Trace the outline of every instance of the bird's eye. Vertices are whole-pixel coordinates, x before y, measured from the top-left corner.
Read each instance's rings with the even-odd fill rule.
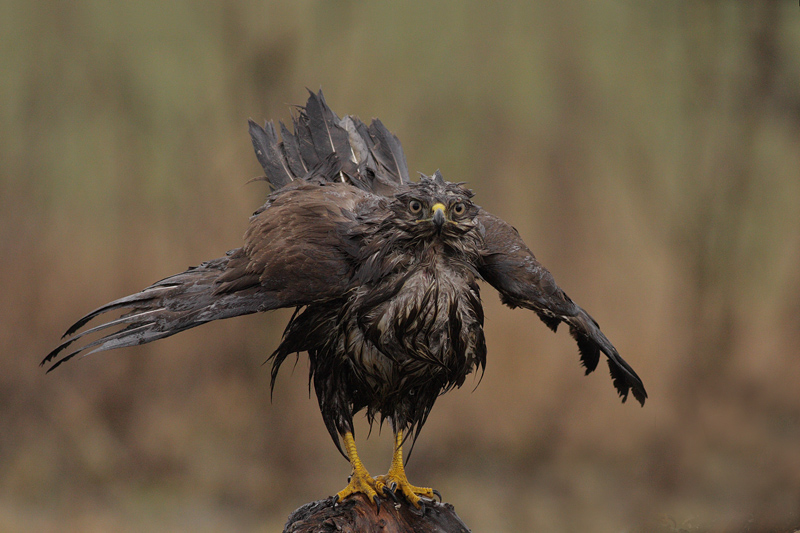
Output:
[[[409,211],[414,214],[420,213],[422,209],[422,205],[420,201],[416,200],[411,200],[409,203]]]
[[[460,203],[455,204],[453,208],[453,213],[457,215],[462,215],[466,212],[466,207],[464,203],[458,202]]]

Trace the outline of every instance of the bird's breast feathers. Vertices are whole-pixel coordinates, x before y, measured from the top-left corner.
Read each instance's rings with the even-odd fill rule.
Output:
[[[369,309],[362,309],[360,314],[363,318],[360,322],[367,336],[380,351],[401,362],[405,360],[424,360],[441,368],[476,364],[476,351],[474,331],[481,329],[483,315],[477,286],[471,273],[467,270],[460,271],[453,268],[443,258],[423,265],[416,265],[409,274],[396,281],[399,285],[395,290],[385,292],[393,295]]]

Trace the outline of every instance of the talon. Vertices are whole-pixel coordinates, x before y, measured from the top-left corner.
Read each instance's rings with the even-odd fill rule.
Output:
[[[395,504],[399,503],[399,500],[397,496],[394,491],[394,488],[392,488],[384,486],[383,489],[383,493],[389,497],[393,500]]]
[[[380,506],[375,485],[375,481],[363,467],[355,471],[355,472],[347,486],[334,496],[334,503],[342,501],[352,495],[358,493],[363,494],[374,501],[379,510]]]
[[[388,490],[396,502],[396,497],[399,492],[411,505],[418,509],[422,508],[424,514],[424,505],[422,504],[421,497],[434,501],[434,494],[438,496],[440,501],[442,500],[439,492],[429,488],[411,485],[407,478],[403,464],[402,448],[403,436],[402,431],[398,431],[395,436],[396,440],[396,444],[394,456],[388,474],[375,477],[375,484],[377,489],[385,493]]]
[[[434,489],[431,489],[432,493],[436,496],[437,496],[440,504],[441,502],[442,504],[443,500],[441,493],[438,490]]]
[[[376,506],[376,514],[379,514],[380,512],[381,504],[377,494],[373,496],[372,499]]]
[[[380,512],[380,502],[378,498],[377,490],[379,490],[378,485],[363,465],[357,455],[355,444],[352,434],[348,432],[344,436],[345,446],[347,450],[353,469],[352,473],[348,479],[348,485],[335,495],[334,503],[341,501],[356,493],[364,494],[367,498],[371,498]]]
[[[416,508],[420,511],[419,512],[418,516],[423,517],[424,517],[426,511],[426,507],[424,501],[420,499],[418,502],[418,507]]]

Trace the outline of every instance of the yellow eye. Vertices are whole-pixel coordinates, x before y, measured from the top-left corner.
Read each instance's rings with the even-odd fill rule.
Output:
[[[466,207],[464,203],[458,202],[460,203],[455,204],[453,208],[453,213],[456,215],[462,215],[466,212]]]
[[[422,205],[420,201],[416,200],[411,200],[409,203],[409,210],[412,214],[416,214],[420,213],[422,209]]]

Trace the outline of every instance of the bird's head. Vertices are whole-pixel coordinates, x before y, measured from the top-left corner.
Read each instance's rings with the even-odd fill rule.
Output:
[[[409,184],[408,188],[395,196],[392,206],[395,218],[409,234],[416,238],[428,239],[438,236],[446,240],[459,237],[472,230],[475,226],[474,220],[480,208],[471,202],[473,192],[459,183],[446,182],[437,170],[432,177],[422,176],[419,182]]]

